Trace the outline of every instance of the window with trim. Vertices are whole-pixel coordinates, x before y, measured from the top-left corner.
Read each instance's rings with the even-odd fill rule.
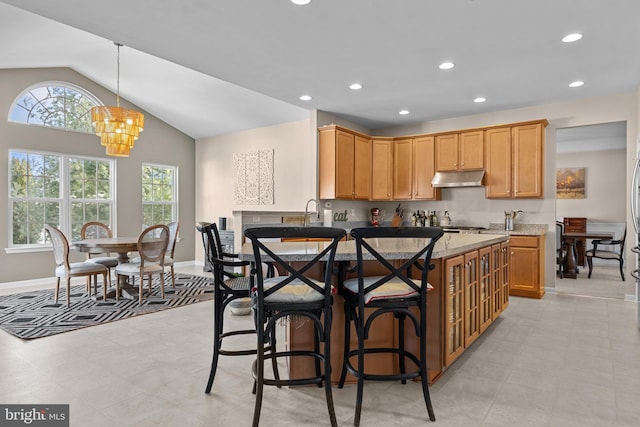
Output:
[[[12,106],[8,119],[13,122],[50,127],[80,132],[93,133],[93,128],[91,118],[91,107],[103,105],[96,97],[85,90],[70,83],[60,82],[43,82],[28,88],[17,97]]]
[[[80,239],[80,231],[83,223],[90,221],[100,221],[112,227],[112,214],[114,210],[113,178],[114,174],[114,160],[66,155],[55,153],[15,150],[9,150],[10,171],[9,184],[9,199],[10,221],[9,248],[35,248],[49,243],[45,240],[44,225],[49,224],[60,228],[70,241]]]
[[[167,224],[177,220],[177,168],[173,166],[158,165],[150,164],[142,164],[142,192],[143,226],[146,227],[157,224]]]

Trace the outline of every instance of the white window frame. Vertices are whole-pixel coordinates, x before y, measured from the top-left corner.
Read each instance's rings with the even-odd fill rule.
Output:
[[[105,199],[111,206],[111,219],[114,235],[116,232],[115,228],[117,223],[116,212],[117,214],[116,176],[117,172],[116,167],[117,163],[113,158],[86,156],[72,154],[17,148],[8,148],[8,187],[7,203],[8,245],[5,249],[5,253],[21,253],[47,251],[51,250],[51,246],[49,243],[37,244],[13,244],[13,201],[21,199],[12,197],[10,189],[11,181],[11,152],[31,154],[55,156],[60,159],[60,187],[61,197],[55,200],[60,200],[61,205],[60,210],[60,228],[70,240],[71,232],[71,203],[77,199],[71,199],[70,190],[70,176],[69,159],[93,160],[110,163],[110,177],[111,199]]]
[[[144,227],[144,209],[145,205],[173,205],[172,212],[174,212],[175,218],[172,218],[172,221],[179,221],[179,211],[178,207],[179,205],[178,201],[179,193],[178,189],[179,181],[179,170],[177,166],[173,165],[150,163],[142,163],[141,170],[141,188],[145,185],[142,181],[144,176],[144,168],[147,167],[169,169],[173,169],[173,202],[169,203],[165,202],[145,201],[141,193],[142,209],[142,222]],[[148,226],[154,224],[149,224]]]
[[[24,108],[17,103],[23,99],[26,94],[43,87],[60,87],[69,89],[79,93],[96,106],[102,106],[104,105],[99,98],[80,86],[68,82],[60,81],[43,81],[29,86],[18,95],[11,104],[11,107],[8,112],[7,120],[12,123],[16,123],[31,126],[45,127],[46,128],[63,130],[73,132],[93,134],[93,131],[86,132],[66,127],[67,122],[65,120],[65,126],[61,127],[52,126],[34,123],[28,121],[13,120],[12,118],[13,112],[15,108]]]

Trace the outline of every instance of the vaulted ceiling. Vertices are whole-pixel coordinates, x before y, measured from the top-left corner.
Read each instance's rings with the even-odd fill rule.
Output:
[[[384,127],[636,90],[640,84],[640,0],[544,0],[526,1],[500,0],[313,0],[308,6],[296,6],[289,0],[245,0],[187,1],[148,0],[99,2],[82,0],[5,0],[0,3],[0,68],[70,67],[115,92],[116,41],[122,44],[120,95],[195,139],[306,118],[309,110],[323,110],[346,118],[372,130]],[[580,32],[584,38],[571,44],[561,42],[565,34]],[[438,66],[448,60],[456,67],[442,71]],[[361,90],[349,90],[350,83],[362,83]],[[581,87],[569,88],[569,82],[584,81]],[[474,103],[476,97],[486,97],[486,102]],[[312,96],[310,101],[299,100],[301,95]]]

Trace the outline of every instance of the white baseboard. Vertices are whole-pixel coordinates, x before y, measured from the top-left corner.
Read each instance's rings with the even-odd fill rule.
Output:
[[[54,289],[56,282],[56,277],[47,277],[43,278],[39,278],[23,280],[22,281],[4,282],[0,283],[0,288],[22,288],[38,286],[45,287],[49,286]],[[174,267],[180,267],[203,266],[204,262],[198,262],[194,260],[186,261],[176,262]],[[72,285],[83,283],[87,280],[83,277],[79,277],[75,278],[72,278]],[[63,282],[60,286],[64,286]]]

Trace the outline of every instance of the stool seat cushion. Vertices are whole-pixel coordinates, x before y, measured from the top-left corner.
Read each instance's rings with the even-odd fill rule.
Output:
[[[112,268],[117,266],[118,264],[118,259],[115,257],[96,257],[88,259],[84,262],[104,265],[105,267]]]
[[[164,261],[164,265],[166,266],[170,266],[174,263],[173,258],[169,257],[170,256],[165,256]],[[140,257],[136,257],[132,259],[131,260],[130,262],[139,264],[141,262],[141,258]]]
[[[393,280],[392,280],[365,294],[364,299],[365,305],[374,300],[406,298],[419,295],[420,294],[404,282],[400,280]],[[358,292],[358,279],[349,279],[344,282],[344,287],[352,293],[357,294]],[[370,276],[364,278],[364,289],[382,278],[384,276]],[[419,287],[421,283],[419,279],[413,279],[412,281]],[[431,284],[427,284],[428,290],[434,289]]]
[[[134,263],[125,263],[119,264],[116,268],[116,273],[126,275],[134,275],[140,273],[140,264]],[[156,263],[148,262],[144,264],[144,270],[141,274],[150,274],[159,273],[163,271],[163,267]]]
[[[274,293],[265,297],[265,302],[302,302],[316,302],[324,300],[324,295],[316,291],[298,279],[296,279]],[[283,277],[265,278],[263,282],[263,286],[265,291],[275,286],[287,278],[287,276]],[[311,280],[322,288],[326,285],[322,282]]]
[[[81,275],[85,274],[94,273],[98,274],[99,273],[108,272],[108,268],[103,265],[83,262],[76,263],[70,263],[69,275],[71,276],[79,274]],[[56,268],[55,272],[57,277],[66,277],[65,265],[61,265]]]

